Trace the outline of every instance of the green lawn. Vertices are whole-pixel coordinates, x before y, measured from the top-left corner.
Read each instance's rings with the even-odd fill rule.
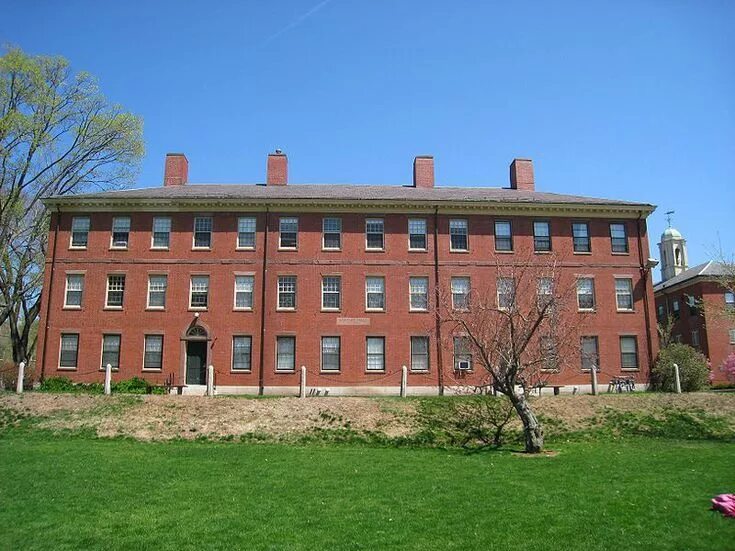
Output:
[[[731,549],[735,548],[735,521],[709,511],[709,499],[716,493],[735,490],[735,444],[636,439],[611,443],[572,443],[554,446],[561,452],[555,457],[523,457],[504,452],[465,453],[453,451],[342,446],[298,446],[200,442],[142,443],[133,441],[54,436],[32,431],[8,431],[0,437],[0,549],[139,548],[366,549],[393,547],[413,549]]]

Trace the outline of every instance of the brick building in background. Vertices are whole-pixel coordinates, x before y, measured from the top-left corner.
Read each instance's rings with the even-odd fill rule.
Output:
[[[654,304],[645,218],[655,209],[647,204],[536,192],[531,160],[515,159],[510,168],[510,189],[434,186],[434,158],[425,156],[415,158],[412,186],[289,185],[286,155],[278,151],[268,156],[266,185],[193,185],[188,182],[188,161],[182,153],[167,155],[163,187],[50,198],[45,202],[52,213],[46,266],[38,358],[43,376],[67,376],[76,381],[100,381],[104,364],[113,364],[115,380],[139,376],[160,384],[168,378],[200,392],[207,364],[215,366],[217,392],[290,393],[298,390],[300,365],[307,366],[307,386],[328,388],[331,394],[397,393],[402,365],[408,366],[408,392],[434,394],[458,384],[483,382],[488,376],[437,323],[433,311],[440,292],[459,296],[469,289],[494,288],[497,266],[537,255],[541,263],[550,251],[560,259],[564,274],[578,280],[578,305],[588,316],[581,334],[587,354],[573,360],[574,367],[549,376],[553,384],[584,385],[589,381],[589,357],[599,365],[602,385],[615,375],[632,374],[643,384],[656,351]]]
[[[662,234],[659,246],[661,256],[662,280],[654,287],[658,323],[666,324],[668,317],[673,319],[672,339],[696,348],[710,359],[714,383],[724,383],[728,380],[720,368],[727,356],[735,351],[735,324],[729,316],[723,315],[726,310],[735,311],[735,293],[723,287],[719,279],[728,274],[726,267],[717,262],[711,261],[689,268],[686,241],[678,230],[669,226]]]

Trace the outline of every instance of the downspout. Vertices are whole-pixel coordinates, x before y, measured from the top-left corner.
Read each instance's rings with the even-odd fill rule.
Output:
[[[647,282],[650,272],[644,264],[643,257],[642,236],[641,231],[642,211],[639,211],[639,216],[637,220],[637,235],[640,269],[643,277],[644,289],[644,301],[645,321],[647,344],[647,351],[649,363],[649,374],[653,367],[652,338],[650,324],[650,308],[649,299],[647,291]]]
[[[266,298],[267,252],[269,228],[269,211],[266,206],[265,215],[265,224],[261,283],[261,322],[259,356],[260,356],[259,367],[259,381],[258,394],[262,396],[264,393],[264,350],[265,328]]]
[[[45,372],[47,352],[47,342],[49,327],[49,322],[50,308],[54,278],[55,263],[60,219],[60,211],[58,205],[56,207],[56,222],[54,230],[54,241],[52,249],[51,266],[51,270],[48,290],[46,298],[46,309],[43,340],[43,352],[41,360],[41,368],[40,381],[43,382],[45,378]]]
[[[442,344],[440,310],[440,290],[438,248],[438,205],[434,212],[434,275],[435,297],[435,321],[436,341],[438,381],[439,393],[440,397],[444,395],[444,380],[443,367]]]

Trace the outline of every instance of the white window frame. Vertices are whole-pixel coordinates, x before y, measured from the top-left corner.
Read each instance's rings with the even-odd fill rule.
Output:
[[[210,301],[211,280],[209,274],[191,274],[190,277],[189,308],[189,310],[204,311],[208,310],[209,305]],[[206,287],[206,306],[193,306],[194,279],[206,279],[207,286]]]
[[[252,251],[256,249],[257,235],[257,218],[253,216],[244,216],[242,217],[238,217],[237,226],[236,246],[236,250],[243,250]],[[252,241],[253,241],[252,245],[242,245],[240,238],[242,234],[252,234],[253,238]],[[252,225],[252,231],[242,231],[243,224]]]
[[[638,343],[638,339],[636,335],[619,335],[619,346],[621,366],[621,371],[638,371],[640,368],[640,351]],[[635,344],[636,367],[624,367],[623,364],[623,339],[632,339]]]
[[[115,372],[119,371],[121,363],[122,339],[121,333],[104,333],[101,340],[100,371],[106,371],[106,364],[104,360],[105,347],[105,339],[108,337],[117,337],[118,346],[117,351],[117,367],[112,366],[111,370]]]
[[[69,249],[82,250],[87,249],[89,242],[89,235],[91,227],[91,221],[89,216],[76,216],[72,218],[69,241]],[[83,231],[86,233],[86,241],[84,245],[74,245],[74,233],[80,233]],[[75,230],[75,223],[80,222],[86,220],[86,230]]]
[[[729,290],[724,292],[724,298],[725,308],[729,310],[735,309],[735,292]]]
[[[78,310],[82,308],[84,298],[85,276],[85,271],[70,271],[65,273],[65,283],[64,300],[63,309]],[[77,277],[81,279],[80,300],[78,305],[68,304],[69,282],[70,277]]]
[[[233,310],[242,311],[252,311],[253,309],[255,298],[255,276],[251,273],[235,273],[233,283]],[[238,278],[245,278],[250,281],[250,286],[251,288],[249,292],[250,296],[250,306],[238,306],[237,301],[238,293],[248,294],[248,290],[238,290]]]
[[[144,335],[144,343],[143,360],[142,371],[147,372],[160,372],[163,370],[163,366],[164,346],[165,342],[164,335],[160,333],[148,333]],[[160,358],[161,360],[161,367],[146,367],[146,358],[148,341],[150,337],[160,338],[161,344]]]
[[[148,284],[147,288],[146,309],[149,310],[165,310],[166,306],[167,293],[168,287],[168,274],[162,273],[148,273]],[[155,292],[160,293],[160,290],[152,291],[151,280],[153,278],[163,278],[165,279],[163,291],[164,303],[162,306],[152,305],[150,300],[151,296],[151,292]]]
[[[113,250],[124,250],[128,249],[130,243],[131,225],[131,216],[116,216],[112,218],[112,224],[109,248]],[[124,245],[116,245],[114,238],[115,233],[126,233],[127,235]],[[123,231],[115,227],[120,224],[124,224],[127,220],[127,230]]]
[[[385,221],[383,217],[379,218],[365,218],[365,251],[385,251]],[[381,231],[379,235],[381,236],[381,247],[369,247],[369,235],[377,235],[379,232],[368,232],[368,228],[370,224],[375,224],[379,223],[381,227]]]
[[[151,238],[151,244],[150,246],[151,250],[169,250],[170,246],[171,230],[172,224],[171,217],[165,216],[155,216],[152,221]],[[155,244],[155,233],[166,233],[167,239],[168,244],[164,246]],[[156,225],[157,221],[166,221],[168,228],[166,232],[156,231]]]
[[[538,277],[537,284],[537,306],[542,309],[548,301],[552,303],[550,308],[553,309],[554,293],[554,281],[553,277],[546,276]]]
[[[194,217],[193,225],[192,242],[192,250],[211,250],[213,242],[213,217],[210,215],[200,215]],[[209,246],[196,246],[196,239],[197,233],[209,233]],[[197,220],[209,220],[209,230],[197,230]]]
[[[578,309],[578,311],[587,312],[592,312],[596,311],[597,301],[596,303],[595,288],[595,281],[594,277],[582,276],[577,277],[576,290],[576,294]],[[581,294],[579,285],[582,280],[589,281],[591,282],[592,307],[589,308],[585,307],[583,308],[580,303],[580,298]]]
[[[78,369],[79,358],[79,354],[80,334],[73,332],[61,332],[59,339],[59,356],[57,364],[57,369],[61,371],[74,371]],[[76,336],[75,362],[75,366],[61,366],[61,358],[63,345],[63,341],[65,336]]]
[[[365,310],[372,312],[382,312],[386,310],[386,280],[384,276],[376,275],[367,275],[365,279]],[[382,307],[371,307],[369,304],[369,294],[379,294],[375,291],[369,291],[369,280],[381,281]]]
[[[512,253],[514,249],[513,236],[513,227],[512,220],[508,219],[497,219],[499,220],[494,220],[493,225],[494,247],[496,252],[507,253]],[[510,248],[498,248],[498,224],[507,224],[509,231],[507,236],[503,235],[499,238],[505,241],[505,239],[509,240]]]
[[[298,279],[296,275],[288,274],[281,274],[277,276],[277,302],[276,306],[278,311],[295,311],[298,304]],[[293,278],[293,291],[281,291],[281,278]],[[281,302],[280,299],[282,294],[293,294],[294,298],[293,302],[293,306],[280,306]]]
[[[409,311],[414,312],[425,312],[429,310],[429,277],[425,276],[409,276]],[[425,293],[414,293],[412,283],[417,280],[425,281]],[[413,303],[413,296],[424,296],[425,298],[426,307],[423,308],[415,307]]]
[[[367,335],[365,342],[366,346],[365,350],[366,356],[365,371],[372,373],[381,373],[386,371],[386,340],[384,336],[374,335]],[[370,358],[371,354],[369,351],[369,344],[371,340],[379,341],[382,343],[381,362],[381,367],[378,369],[370,367]],[[376,353],[372,353],[373,357],[377,355]]]
[[[451,296],[452,310],[463,311],[468,310],[470,298],[472,288],[471,283],[471,278],[468,276],[453,276],[450,280],[450,292]],[[455,293],[454,286],[454,281],[465,280],[467,281],[467,292],[463,294],[465,297],[464,302],[466,303],[463,305],[458,305],[455,301],[455,294],[461,294],[459,293]]]
[[[552,237],[551,222],[548,220],[532,220],[533,243],[534,247],[533,248],[535,253],[550,253],[553,249]],[[537,239],[548,239],[548,248],[537,248]],[[547,234],[545,235],[536,232],[537,224],[545,226]]]
[[[291,251],[298,250],[299,232],[299,221],[298,217],[288,216],[284,216],[279,218],[279,226],[278,245],[278,249],[281,250]],[[282,242],[284,233],[295,233],[295,244],[292,246],[284,246]],[[295,231],[284,232],[283,226],[285,222],[290,222],[293,221],[295,225]]]
[[[429,373],[431,364],[430,355],[430,338],[425,335],[412,335],[409,337],[410,351],[410,371],[416,373]],[[426,368],[414,368],[414,356],[418,354],[414,354],[414,339],[420,339],[426,342]]]
[[[331,217],[323,217],[322,222],[322,250],[329,251],[340,251],[342,248],[342,218],[330,216]],[[338,236],[339,243],[339,247],[328,247],[326,244],[326,238],[327,234],[334,235]],[[327,221],[338,221],[338,230],[331,229],[327,230]]]
[[[428,247],[428,241],[427,220],[424,218],[409,218],[407,222],[408,238],[408,250],[411,251],[423,252],[427,251]],[[411,235],[422,235],[424,240],[424,247],[413,247],[411,244]],[[417,224],[415,223],[420,223],[423,227],[423,233],[412,232],[412,224]]]
[[[455,218],[449,220],[449,240],[450,252],[469,252],[469,224],[467,218]],[[463,226],[464,230],[465,244],[465,248],[455,248],[452,241],[453,229],[453,225],[457,226],[457,229],[459,229]]]
[[[342,304],[342,285],[341,287],[342,279],[340,274],[327,274],[322,276],[321,281],[321,311],[340,311]],[[337,306],[325,306],[325,297],[328,295],[337,295]],[[337,290],[326,290],[326,284],[328,279],[337,280]]]
[[[233,334],[231,342],[231,372],[236,373],[248,373],[252,372],[252,348],[253,340],[251,335],[241,334]],[[248,359],[249,368],[235,368],[235,343],[236,339],[249,339],[250,343],[248,353],[249,358]]]
[[[629,239],[628,235],[627,226],[624,222],[610,222],[609,227],[610,236],[611,242],[611,253],[614,255],[625,255],[629,254]],[[614,239],[625,239],[625,251],[615,251]],[[619,226],[623,228],[624,237],[617,237],[613,235],[613,226]]]
[[[633,312],[634,310],[633,283],[633,279],[630,277],[615,277],[615,284],[616,308],[618,312]],[[630,308],[621,307],[620,302],[621,298],[626,296],[629,295],[630,301]],[[618,282],[622,282],[626,281],[628,286],[627,293],[621,293],[618,287]]]
[[[324,335],[320,337],[320,372],[327,373],[337,373],[341,372],[342,363],[341,362],[341,336],[337,335]],[[338,344],[337,353],[337,369],[326,369],[324,366],[324,343],[325,339],[336,339]]]
[[[275,342],[276,350],[275,359],[276,363],[275,367],[277,372],[282,373],[291,373],[295,372],[297,363],[296,360],[296,348],[297,344],[295,335],[277,335],[276,338],[276,344]],[[278,342],[283,339],[290,339],[293,343],[293,354],[292,367],[288,368],[279,368],[279,355]]]
[[[122,310],[124,306],[125,291],[127,280],[125,273],[111,273],[107,275],[106,286],[105,309],[118,310]],[[109,305],[110,285],[110,277],[122,277],[122,299],[120,305]],[[113,290],[118,292],[118,289]]]
[[[506,311],[510,310],[515,305],[516,291],[516,282],[514,277],[498,277],[496,284],[496,295],[498,309]],[[511,286],[510,293],[510,302],[507,306],[501,302],[501,296],[504,296],[508,293],[501,293],[501,288],[501,284],[504,285],[508,283],[509,281]]]

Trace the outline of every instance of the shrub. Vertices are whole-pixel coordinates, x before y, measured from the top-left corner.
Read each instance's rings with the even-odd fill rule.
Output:
[[[82,393],[99,394],[103,393],[104,388],[101,383],[75,383],[67,377],[48,377],[41,384],[39,390],[46,392],[57,393]]]
[[[710,371],[707,358],[702,354],[688,345],[677,343],[673,343],[661,349],[655,364],[651,372],[651,388],[658,391],[671,392],[675,391],[675,382],[674,363],[679,366],[681,389],[685,392],[699,391],[705,389],[709,383]]]
[[[724,372],[726,377],[729,382],[735,384],[735,352],[733,352],[724,360],[720,368]]]
[[[133,378],[112,383],[112,393],[135,394],[146,394],[149,384],[144,379],[137,377],[133,377]]]

